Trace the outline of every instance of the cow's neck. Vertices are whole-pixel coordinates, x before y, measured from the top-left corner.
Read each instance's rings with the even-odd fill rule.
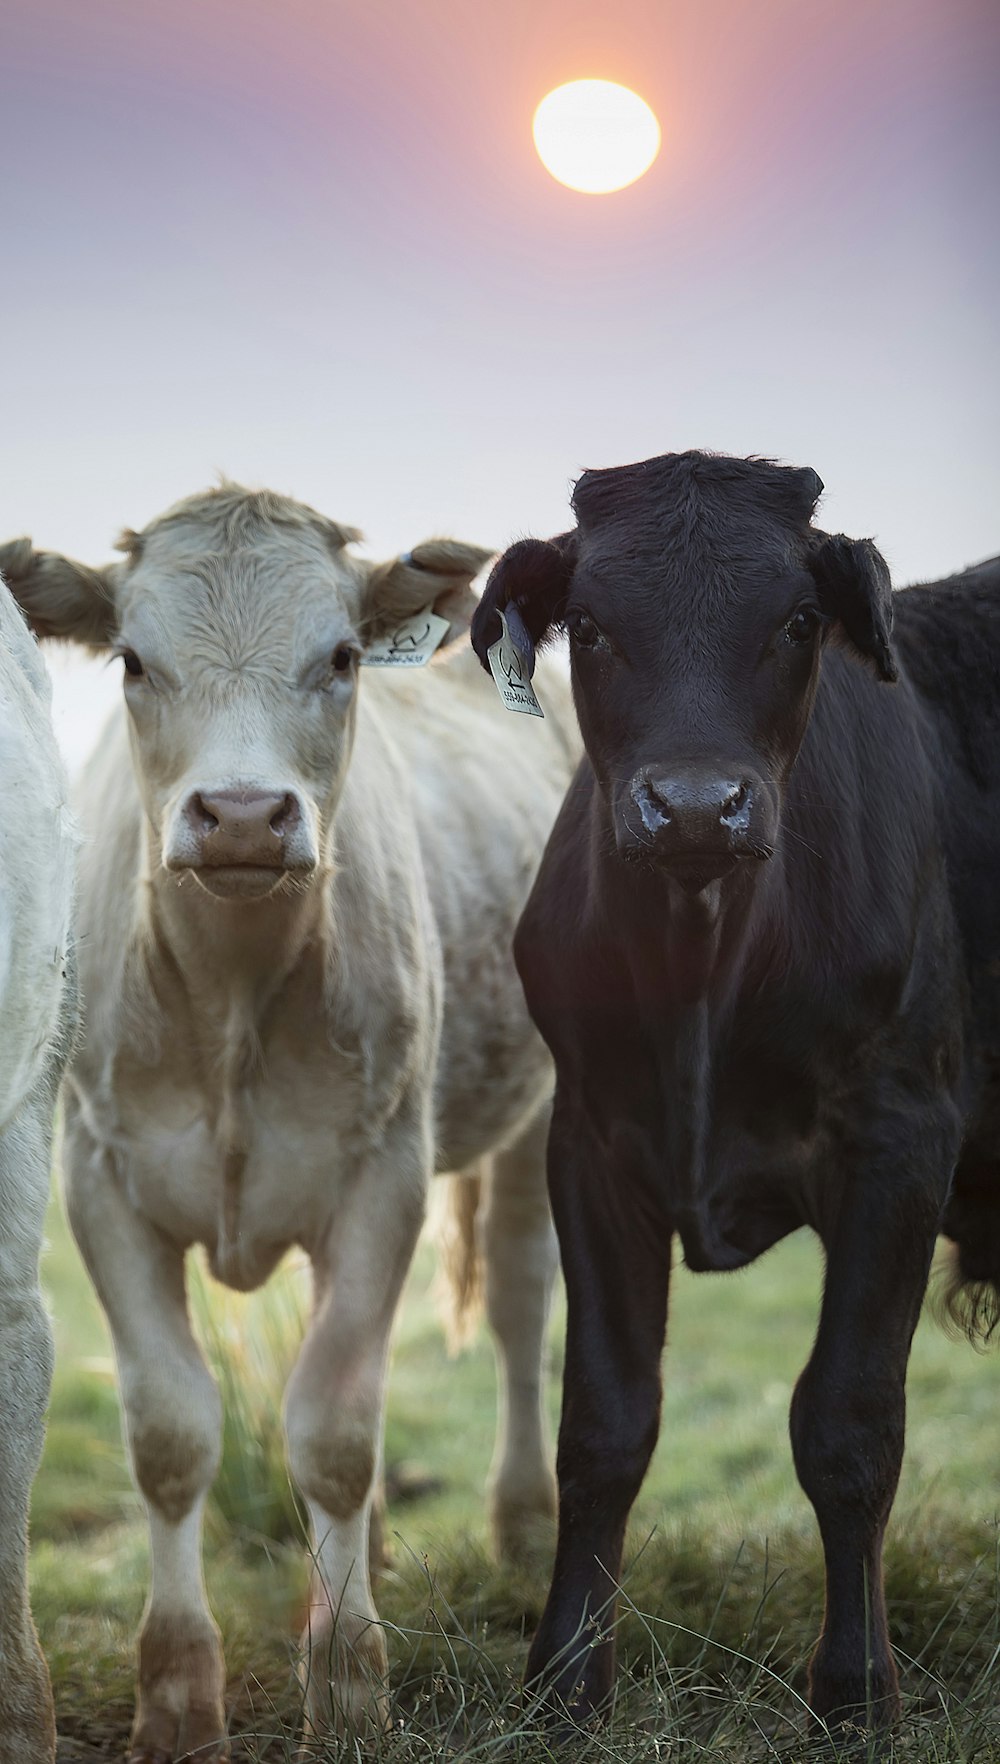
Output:
[[[756,868],[690,897],[658,877],[642,878],[643,909],[625,920],[640,932],[630,944],[630,966],[640,1016],[644,1019],[658,1075],[662,1107],[661,1130],[669,1190],[668,1204],[674,1226],[682,1236],[687,1264],[694,1269],[739,1267],[746,1256],[720,1238],[709,1207],[707,1174],[708,1130],[712,1115],[715,1052],[721,1027],[728,1018],[760,924],[766,914],[767,884]]]
[[[264,900],[221,901],[209,895],[191,875],[175,876],[161,868],[152,852],[147,877],[153,942],[184,991],[197,1022],[209,1031],[214,1024],[229,1040],[237,1019],[253,1027],[284,980],[313,948],[319,961],[328,932],[329,892],[319,876],[304,887],[280,891]]]

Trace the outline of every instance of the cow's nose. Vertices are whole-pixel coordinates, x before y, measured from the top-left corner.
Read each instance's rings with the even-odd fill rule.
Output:
[[[285,836],[295,828],[301,816],[295,795],[270,793],[247,787],[209,792],[196,791],[189,797],[183,812],[190,829],[197,835],[203,863],[214,867],[243,865],[277,867],[283,864]]]
[[[664,773],[649,770],[636,781],[632,791],[645,831],[656,837],[665,836],[665,843],[681,847],[717,841],[720,835],[728,837],[748,828],[753,804],[753,783],[749,780],[679,772]]]
[[[645,768],[635,775],[628,790],[633,809],[626,817],[626,835],[620,842],[623,857],[662,866],[687,887],[697,889],[726,874],[741,857],[768,857],[769,847],[755,833],[757,780],[715,769]]]

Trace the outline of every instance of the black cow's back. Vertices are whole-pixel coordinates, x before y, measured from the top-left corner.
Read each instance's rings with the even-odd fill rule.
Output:
[[[970,988],[973,1106],[944,1228],[959,1243],[959,1268],[964,1282],[973,1284],[973,1296],[960,1312],[963,1322],[984,1323],[973,1314],[985,1301],[975,1283],[1000,1284],[1000,558],[994,558],[948,580],[909,589],[895,596],[895,637],[902,664],[925,707],[937,741],[949,882],[962,938]]]

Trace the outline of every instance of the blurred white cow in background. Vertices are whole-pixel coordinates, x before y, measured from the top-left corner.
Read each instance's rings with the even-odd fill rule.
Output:
[[[29,1494],[41,1452],[52,1365],[51,1336],[39,1289],[38,1264],[49,1184],[53,1111],[74,1017],[69,947],[73,852],[66,802],[66,784],[49,719],[49,681],[36,647],[0,579],[0,1764],[43,1764],[55,1754],[52,1694],[29,1610],[26,1574]]]
[[[124,542],[125,560],[95,571],[17,541],[0,549],[0,562],[36,630],[123,656],[126,703],[85,770],[82,795],[81,980],[86,1029],[66,1090],[66,1187],[71,1222],[113,1331],[133,1470],[148,1505],[153,1581],[142,1630],[132,1759],[150,1764],[193,1751],[204,1764],[226,1757],[223,1656],[203,1588],[199,1548],[203,1503],[220,1458],[220,1399],[189,1326],[183,1257],[197,1241],[219,1280],[243,1291],[260,1285],[293,1243],[307,1250],[314,1274],[314,1315],[285,1399],[289,1466],[310,1510],[316,1564],[305,1650],[307,1724],[313,1733],[377,1728],[384,1719],[386,1654],[368,1579],[369,1516],[378,1473],[389,1333],[435,1171],[484,1174],[486,1298],[501,1361],[501,1427],[491,1493],[498,1545],[512,1552],[555,1499],[539,1404],[543,1335],[556,1259],[543,1170],[552,1077],[548,1055],[528,1019],[511,955],[511,936],[576,759],[577,733],[565,679],[550,675],[544,722],[506,712],[465,641],[483,549],[435,539],[384,565],[363,562],[348,549],[358,535],[285,498],[228,485],[185,501]],[[425,608],[447,622],[444,655],[426,668],[358,671],[380,640]]]

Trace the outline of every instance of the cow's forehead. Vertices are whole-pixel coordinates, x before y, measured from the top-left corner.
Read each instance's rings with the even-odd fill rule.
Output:
[[[769,516],[748,521],[730,513],[725,520],[680,522],[658,510],[659,517],[642,522],[611,519],[579,535],[578,574],[592,586],[611,594],[628,592],[628,584],[668,583],[673,592],[693,601],[698,598],[700,587],[711,585],[714,594],[727,590],[742,599],[749,591],[802,570],[805,551],[803,539]]]
[[[684,453],[666,454],[624,466],[585,471],[575,484],[572,503],[581,525],[669,504],[697,503],[701,499],[724,499],[728,506],[765,507],[797,522],[810,517],[823,484],[812,469],[786,466],[765,458],[745,458],[691,451]]]
[[[705,597],[717,611],[723,599],[766,591],[767,584],[798,570],[803,562],[811,514],[820,483],[814,473],[765,462],[699,454],[666,455],[632,466],[585,473],[575,488],[573,503],[578,519],[578,555],[582,573],[592,587],[610,594],[665,590],[693,605]]]
[[[126,572],[120,597],[121,624],[126,633],[144,625],[169,640],[171,646],[242,665],[252,653],[257,660],[270,655],[277,666],[316,638],[350,635],[357,619],[360,590],[357,567],[306,532],[268,532],[247,543],[216,552],[206,548],[204,534],[180,525],[151,535]]]

